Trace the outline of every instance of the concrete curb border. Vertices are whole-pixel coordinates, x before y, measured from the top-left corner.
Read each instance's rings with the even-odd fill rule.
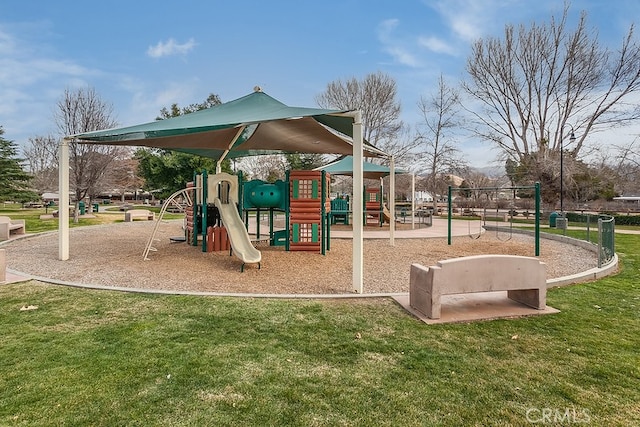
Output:
[[[618,271],[619,259],[616,252],[612,261],[606,265],[600,268],[597,267],[575,274],[547,280],[547,288],[566,286],[573,284],[581,283],[598,279],[614,274]],[[598,246],[592,243],[582,240],[562,235],[540,232],[540,238],[557,241],[577,246],[598,254]],[[524,229],[515,228],[511,229],[513,233],[528,235],[534,235],[534,231]],[[505,227],[489,226],[484,226],[487,231],[499,230],[504,230]]]
[[[166,295],[208,296],[221,297],[250,298],[293,299],[330,299],[399,297],[408,296],[409,292],[391,293],[371,293],[357,294],[353,293],[331,294],[271,294],[237,293],[194,291],[184,291],[142,288],[132,288],[71,282],[32,275],[7,268],[8,273],[24,278],[24,280],[14,280],[13,283],[35,280],[45,283],[79,288],[112,291]],[[618,257],[615,253],[614,260],[603,268],[593,268],[580,273],[547,280],[547,288],[565,286],[595,280],[613,274],[618,271]],[[559,241],[578,246],[597,253],[597,246],[591,243],[570,237],[545,233],[541,233],[541,238]],[[41,233],[26,234],[18,238],[0,242],[0,247],[7,245],[13,241],[20,239],[39,237],[49,234],[56,234],[58,231],[49,231]],[[513,228],[512,232],[520,234],[533,235],[533,231]],[[485,230],[494,230],[502,227],[485,226]],[[107,226],[111,224],[102,224],[97,226]]]

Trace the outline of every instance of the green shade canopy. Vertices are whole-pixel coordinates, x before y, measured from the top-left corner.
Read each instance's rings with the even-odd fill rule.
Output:
[[[333,175],[353,175],[353,156],[346,156],[341,159],[331,163],[322,167],[316,168],[316,170],[323,170]],[[389,167],[364,161],[363,164],[363,178],[377,179],[391,174],[391,171]],[[402,174],[407,173],[404,171],[395,169],[395,174]]]
[[[253,93],[232,101],[209,108],[180,116],[138,125],[84,133],[68,136],[67,139],[74,139],[81,143],[153,147],[189,153],[217,159],[224,157],[240,157],[263,154],[288,153],[353,154],[352,131],[353,118],[345,114],[348,110],[334,110],[298,107],[289,107],[257,89]],[[373,157],[384,156],[383,152],[364,142],[364,156]]]

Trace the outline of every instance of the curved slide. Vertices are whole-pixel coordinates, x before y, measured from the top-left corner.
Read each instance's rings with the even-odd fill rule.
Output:
[[[390,212],[385,204],[383,207],[383,216],[384,222],[389,223],[390,223]]]
[[[214,201],[215,206],[217,207],[224,225],[227,231],[228,237],[230,241],[233,253],[243,262],[242,271],[244,270],[244,264],[251,263],[257,263],[260,269],[261,256],[261,252],[254,247],[250,240],[249,235],[241,218],[236,208],[234,203],[223,204],[218,197]]]

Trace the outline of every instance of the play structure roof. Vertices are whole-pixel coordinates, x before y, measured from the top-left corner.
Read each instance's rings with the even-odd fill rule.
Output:
[[[263,154],[290,153],[352,154],[353,118],[345,115],[348,110],[334,110],[287,106],[257,88],[254,92],[238,99],[185,115],[138,125],[71,135],[67,139],[75,139],[82,143],[154,147],[189,153],[217,159],[224,157],[240,157]],[[385,156],[383,152],[365,142],[363,155],[369,157]]]
[[[345,156],[345,157],[321,167],[315,169],[318,170],[323,170],[333,175],[344,175],[353,176],[353,156]],[[363,161],[363,178],[378,179],[392,173],[389,167],[365,161]],[[401,170],[395,169],[395,174],[403,174],[407,172]]]

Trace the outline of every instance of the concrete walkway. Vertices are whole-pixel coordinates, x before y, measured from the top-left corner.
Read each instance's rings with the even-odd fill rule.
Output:
[[[431,227],[423,224],[416,224],[414,229],[395,230],[394,238],[430,238],[447,237],[448,223],[447,218],[433,218]],[[477,235],[480,230],[480,225],[478,221],[473,221],[472,225],[468,221],[452,221],[452,236],[467,236],[470,234]],[[368,239],[390,239],[390,233],[388,225],[381,227],[373,225],[364,227],[363,238]],[[353,234],[352,230],[334,230],[330,230],[331,238],[352,238]]]

